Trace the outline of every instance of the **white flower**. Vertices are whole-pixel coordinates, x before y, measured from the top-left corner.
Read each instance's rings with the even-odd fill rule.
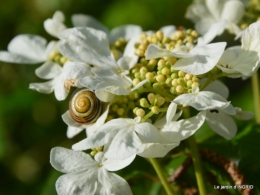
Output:
[[[81,195],[85,194],[90,195],[123,195],[132,195],[131,189],[128,184],[124,179],[113,173],[107,171],[116,171],[121,169],[129,165],[133,160],[134,156],[129,157],[128,159],[122,160],[106,160],[103,156],[102,152],[97,153],[93,159],[87,154],[59,147],[56,147],[51,150],[50,158],[50,162],[53,167],[57,170],[66,174],[58,178],[56,182],[56,188],[58,195]]]
[[[62,69],[59,65],[55,65],[48,63],[46,63],[40,67],[36,70],[37,76],[44,79],[50,79],[52,80],[42,83],[31,83],[29,87],[31,89],[36,90],[43,93],[51,93],[54,89],[55,97],[59,100],[64,100],[67,96],[69,92],[71,86],[79,87],[83,87],[79,84],[78,80],[86,76],[90,76],[91,74],[90,67],[86,65],[78,63],[76,63],[68,61],[64,65]]]
[[[243,3],[239,0],[205,0],[205,3],[200,2],[196,2],[191,5],[188,9],[185,17],[191,20],[195,23],[195,29],[202,35],[206,33],[212,24],[220,21],[225,20],[227,21],[225,28],[229,30],[231,33],[235,33],[236,34],[240,32],[240,28],[236,25],[240,20],[243,16],[245,11],[245,7]],[[222,34],[224,29],[219,32],[219,34]]]
[[[189,93],[180,95],[173,100],[174,103],[183,105],[184,107],[189,106],[193,107],[198,110],[207,110],[221,108],[226,108],[229,106],[230,102],[229,103],[226,99],[214,92],[208,91],[199,91],[199,88],[197,87],[193,87],[192,89],[192,93]]]
[[[137,153],[140,148],[143,144],[148,143],[159,143],[160,136],[158,131],[155,126],[151,124],[146,122],[144,123],[140,123],[141,117],[137,117],[134,119],[125,119],[121,118],[112,120],[106,123],[98,129],[96,133],[72,146],[73,150],[85,150],[91,148],[100,146],[104,146],[105,157],[109,159],[124,159]]]
[[[92,77],[86,77],[79,82],[84,86],[93,90],[105,90],[117,95],[126,95],[131,91],[139,87],[147,81],[140,82],[135,88],[131,89],[132,84],[132,80],[126,76],[131,68],[136,64],[136,59],[129,56],[124,56],[116,62],[109,48],[109,44],[107,36],[104,32],[86,27],[87,28],[78,28],[68,29],[64,31],[60,34],[61,41],[60,46],[60,50],[63,55],[76,62],[79,62],[94,65],[94,66],[91,70],[95,75]]]
[[[256,73],[260,65],[259,57],[260,55],[260,41],[259,34],[260,26],[260,22],[256,22],[252,24],[244,31],[244,32],[241,39],[242,43],[241,48],[238,46],[232,47],[227,49],[224,53],[219,62],[218,68],[219,68],[224,72],[228,73],[230,77],[251,76]]]
[[[44,27],[46,31],[47,32],[51,35],[55,37],[58,37],[58,34],[67,28],[64,24],[65,18],[64,14],[60,11],[56,11],[51,19],[48,19],[44,21]]]
[[[88,15],[80,14],[75,14],[72,16],[72,20],[73,26],[78,27],[89,27],[93,28],[97,30],[100,30],[106,33],[109,39],[110,44],[111,43],[113,43],[119,38],[123,38],[128,40],[129,39],[136,35],[138,35],[142,32],[142,28],[140,26],[134,25],[125,25],[117,27],[113,29],[109,32],[109,30],[102,24],[93,17]]]
[[[173,70],[181,70],[188,73],[195,75],[203,74],[211,70],[217,63],[224,51],[226,44],[225,42],[213,43],[209,44],[214,38],[219,30],[222,29],[225,23],[226,22],[222,21],[211,26],[208,32],[202,37],[198,38],[198,44],[188,52],[181,52],[185,46],[180,48],[176,48],[172,51],[170,51],[163,49],[158,46],[154,44],[150,44],[147,49],[146,54],[146,59],[152,59],[167,56],[173,56],[178,58],[182,58],[177,61],[172,67]]]
[[[140,156],[145,157],[154,158],[163,157],[171,150],[179,145],[180,141],[186,139],[192,135],[201,127],[205,120],[205,112],[201,112],[196,116],[192,117],[188,119],[184,119],[177,121],[177,120],[183,112],[176,113],[177,104],[172,102],[169,107],[165,118],[160,119],[154,123],[155,127],[160,130],[160,135],[158,143],[144,143],[137,154]]]
[[[0,61],[22,64],[34,64],[43,62],[48,60],[48,57],[55,46],[55,42],[50,42],[47,46],[47,41],[42,37],[36,35],[22,34],[23,35],[18,35],[12,39],[10,43],[8,45],[8,51],[0,51]]]

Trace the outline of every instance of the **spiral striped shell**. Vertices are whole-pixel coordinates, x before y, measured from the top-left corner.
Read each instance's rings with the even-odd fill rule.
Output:
[[[76,90],[72,96],[69,105],[70,114],[73,119],[79,123],[89,124],[93,123],[98,119],[102,112],[102,103],[96,96],[93,92],[85,88],[81,88],[83,89]]]

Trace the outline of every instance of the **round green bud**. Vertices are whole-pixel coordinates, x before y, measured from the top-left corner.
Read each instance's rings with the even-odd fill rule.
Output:
[[[145,99],[147,98],[142,98],[139,100],[140,104],[141,107],[145,107],[145,108],[150,106],[147,100]]]
[[[111,110],[115,112],[118,110],[118,105],[114,104],[113,106],[112,104]]]
[[[171,78],[174,79],[178,78],[178,73],[177,72],[173,72],[171,75]]]
[[[150,59],[148,64],[154,65],[154,67],[157,63],[157,60],[155,59],[151,59],[151,61]]]
[[[199,79],[195,76],[193,76],[192,79],[193,82],[199,82]]]
[[[162,88],[162,84],[160,83],[154,83],[153,86],[154,89],[161,90]]]
[[[198,38],[199,34],[198,35],[197,31],[193,30],[191,33],[191,36],[195,38]]]
[[[199,82],[193,82],[192,85],[192,87],[199,87]]]
[[[186,83],[187,87],[190,87],[188,88],[192,87],[192,83],[194,83],[190,80],[189,79]]]
[[[140,72],[136,72],[134,75],[135,78],[139,78],[141,75],[141,73]]]
[[[158,114],[160,111],[159,107],[157,106],[153,106],[151,109],[151,110],[153,113],[154,114]]]
[[[134,109],[135,107],[135,103],[132,101],[128,103],[129,108]]]
[[[146,67],[141,67],[140,69],[140,73],[147,73],[148,71]]]
[[[171,83],[173,87],[176,87],[178,84],[178,79],[173,79]]]
[[[158,40],[162,40],[164,36],[163,32],[160,30],[156,32],[156,36]]]
[[[158,97],[157,98],[157,104],[159,107],[165,103],[165,98],[164,98],[160,96]]]
[[[164,82],[165,80],[165,76],[163,75],[157,75],[156,78],[157,82]]]
[[[125,110],[123,108],[119,108],[117,111],[117,114],[120,116],[124,115]]]
[[[95,151],[91,151],[90,154],[92,156],[94,156],[99,152]]]
[[[149,72],[148,71],[145,75],[145,77],[148,81],[152,81],[154,77],[153,73]]]
[[[157,37],[152,37],[151,39],[151,43],[152,43],[156,44],[158,41]]]
[[[136,114],[136,111],[140,108],[136,107],[133,109],[133,113]]]
[[[184,78],[187,80],[192,80],[193,75],[189,74],[186,74]]]
[[[166,36],[164,36],[162,40],[162,42],[163,44],[168,43],[170,42],[170,38]]]
[[[145,111],[142,109],[138,109],[135,114],[140,117],[143,117],[145,115]]]
[[[155,101],[155,94],[153,93],[149,93],[147,97],[147,98],[151,104]]]
[[[136,42],[134,45],[135,48],[137,49],[141,43],[140,42]]]
[[[165,82],[167,84],[171,84],[172,80],[171,78],[167,78]]]
[[[63,56],[60,58],[60,63],[63,64],[65,64],[67,60],[67,58]]]
[[[176,87],[171,87],[170,92],[172,94],[177,94],[176,89]]]
[[[136,86],[140,81],[140,79],[139,78],[135,78],[133,81],[133,86]]]
[[[162,74],[165,75],[169,75],[171,72],[169,68],[165,67],[162,69]]]
[[[181,94],[186,90],[180,85],[179,84],[176,88],[176,90],[177,94]]]
[[[178,75],[179,77],[183,77],[187,74],[186,73],[182,71],[178,71]]]
[[[158,62],[158,66],[162,66],[166,65],[166,63],[164,59],[160,59]]]

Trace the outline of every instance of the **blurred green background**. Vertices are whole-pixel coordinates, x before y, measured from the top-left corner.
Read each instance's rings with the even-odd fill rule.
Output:
[[[66,137],[66,126],[60,117],[68,108],[68,99],[59,103],[52,94],[42,94],[28,89],[29,83],[43,81],[36,77],[34,71],[40,65],[19,65],[0,62],[0,194],[7,195],[49,195],[56,194],[55,187],[55,181],[61,174],[54,170],[49,163],[49,155],[50,149],[56,146],[62,146],[70,148],[72,144],[84,138],[84,132],[69,141]],[[0,11],[0,38],[0,50],[6,50],[9,41],[18,34],[38,34],[49,40],[54,39],[44,31],[43,24],[44,20],[51,17],[56,10],[62,10],[66,16],[66,25],[71,27],[71,15],[77,13],[89,14],[95,17],[110,29],[119,25],[132,23],[142,26],[144,30],[156,30],[165,25],[173,24],[177,26],[181,25],[191,29],[194,25],[183,17],[191,0],[123,0],[81,0],[77,1],[67,0],[10,0],[1,2]],[[252,121],[244,123],[238,121],[239,129],[238,136],[230,142],[216,135],[206,126],[201,130],[196,135],[202,147],[211,149],[228,158],[239,161],[239,168],[244,174],[248,182],[256,187],[260,184],[260,149],[259,144],[260,136]],[[164,193],[159,184],[155,182],[151,185],[147,182],[141,182],[142,170],[155,174],[144,159],[137,158],[133,164],[119,173],[128,178],[133,190],[134,194],[147,194],[152,195]],[[253,106],[250,79],[243,81],[239,79],[226,79],[225,81],[231,91],[230,99],[233,105],[241,107],[246,110],[253,111]],[[170,166],[172,162],[167,162],[167,171],[175,169],[184,159],[180,159]],[[217,39],[228,39],[232,42],[233,37],[226,34]],[[238,192],[229,192],[234,195]]]

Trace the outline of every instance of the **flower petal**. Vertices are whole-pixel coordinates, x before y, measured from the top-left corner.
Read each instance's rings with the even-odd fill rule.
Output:
[[[78,134],[83,131],[83,128],[77,128],[72,126],[68,126],[66,135],[67,135],[68,138],[72,138]]]
[[[118,38],[123,38],[128,40],[133,37],[133,36],[138,35],[142,32],[142,28],[140,26],[136,25],[122,25],[124,26],[120,26],[115,28],[111,30],[109,37],[110,43],[114,43]]]
[[[91,28],[83,27],[68,29],[62,32],[59,36],[61,40],[59,48],[61,53],[65,56],[72,60],[76,62],[81,62],[89,64],[108,69],[113,67],[117,67],[115,60],[112,53],[110,52],[108,39],[106,34],[102,31],[96,30]]]
[[[109,171],[117,171],[122,169],[126,167],[130,164],[132,163],[136,156],[134,153],[133,155],[125,159],[121,160],[108,159],[103,162],[103,166]]]
[[[98,167],[98,163],[92,159],[89,155],[83,152],[81,152],[75,151],[60,147],[54,147],[56,148],[52,148],[50,155],[50,162],[53,167],[57,170],[64,173],[77,172],[86,170],[92,168]]]
[[[62,71],[62,67],[59,65],[55,63],[50,61],[46,61],[45,63],[35,70],[36,75],[40,78],[45,79],[52,79],[59,75]]]
[[[51,80],[46,82],[40,83],[30,83],[29,88],[30,89],[35,90],[41,93],[45,93],[48,94],[52,92],[53,92],[54,88],[55,80],[53,79]]]
[[[94,195],[97,189],[97,172],[96,172],[92,170],[88,170],[83,172],[66,174],[58,178],[58,180],[56,182],[56,188],[58,195],[86,195],[86,194],[90,195]]]

